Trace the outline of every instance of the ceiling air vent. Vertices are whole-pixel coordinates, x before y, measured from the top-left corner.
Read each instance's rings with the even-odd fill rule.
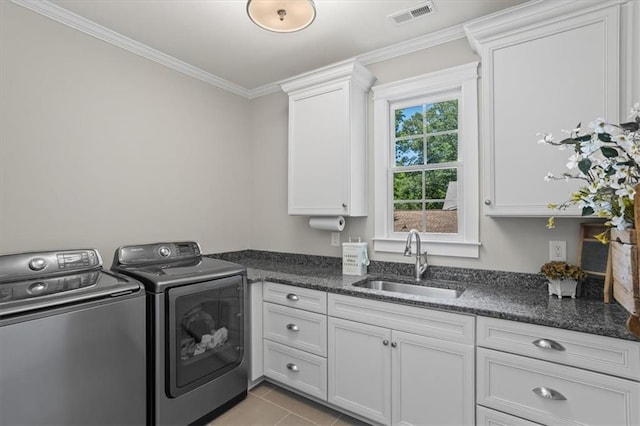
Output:
[[[391,19],[397,24],[403,24],[408,22],[412,20],[426,15],[430,13],[434,12],[434,7],[431,1],[426,2],[422,3],[415,6],[410,9],[401,11],[388,16]]]

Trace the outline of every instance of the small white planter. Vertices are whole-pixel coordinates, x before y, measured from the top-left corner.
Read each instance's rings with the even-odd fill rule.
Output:
[[[549,296],[554,294],[561,298],[565,296],[571,296],[571,298],[576,298],[577,280],[569,278],[564,279],[548,279],[549,283],[548,284]]]

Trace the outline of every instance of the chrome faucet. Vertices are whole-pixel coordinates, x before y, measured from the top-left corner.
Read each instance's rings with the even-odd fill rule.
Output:
[[[406,245],[404,251],[404,256],[412,256],[412,237],[415,236],[416,242],[416,254],[415,273],[415,277],[416,281],[420,281],[422,276],[427,269],[428,265],[427,260],[427,252],[421,253],[421,242],[420,238],[419,233],[416,229],[411,229],[408,234]]]

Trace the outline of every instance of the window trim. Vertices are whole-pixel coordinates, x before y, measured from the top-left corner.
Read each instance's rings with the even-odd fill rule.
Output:
[[[374,117],[374,226],[373,250],[381,252],[402,253],[407,238],[400,238],[407,233],[390,232],[389,222],[392,212],[393,195],[389,179],[391,148],[391,105],[415,98],[434,97],[443,94],[457,94],[459,102],[458,146],[461,178],[458,195],[461,204],[458,234],[420,233],[422,241],[429,254],[447,256],[479,258],[479,180],[478,117],[477,61],[467,64],[373,87]]]

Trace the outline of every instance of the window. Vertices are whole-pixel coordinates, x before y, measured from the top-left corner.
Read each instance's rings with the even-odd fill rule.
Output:
[[[466,65],[374,87],[375,203],[375,228],[374,251],[402,252],[409,229],[417,229],[430,254],[466,257],[478,257],[479,250],[478,233],[479,228],[477,94],[477,62]]]

